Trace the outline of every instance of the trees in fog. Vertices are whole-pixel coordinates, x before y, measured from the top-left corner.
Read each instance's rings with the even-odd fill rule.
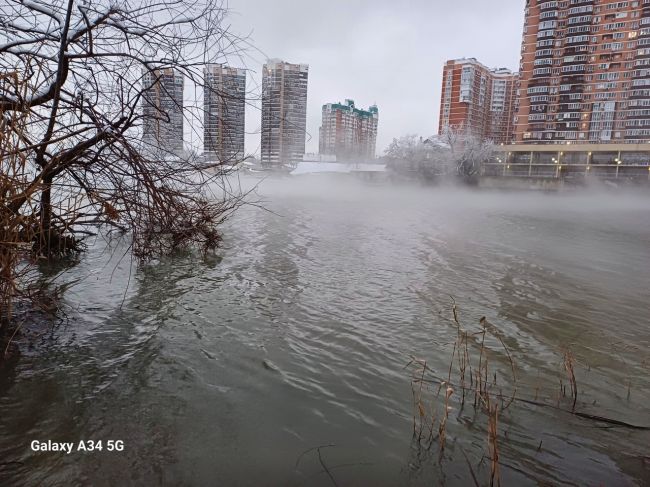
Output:
[[[400,174],[431,180],[447,175],[450,171],[450,148],[443,142],[434,137],[425,140],[415,135],[407,135],[402,137],[393,139],[385,154],[388,161],[388,165],[391,170]]]
[[[468,179],[474,178],[480,174],[481,165],[492,157],[495,149],[493,142],[489,140],[485,140],[473,134],[466,128],[462,126],[460,127],[446,127],[441,139],[445,143],[450,147],[450,159],[455,167],[455,171],[457,175],[463,178]]]
[[[29,0],[6,0],[0,4],[0,223],[0,289],[5,313],[10,299],[19,292],[17,268],[29,258],[49,258],[81,250],[83,238],[94,233],[99,225],[131,234],[133,254],[143,259],[184,246],[197,245],[205,250],[214,248],[221,238],[216,228],[242,200],[223,186],[221,165],[217,164],[208,172],[196,160],[184,160],[160,150],[151,150],[143,140],[143,104],[153,104],[153,118],[162,123],[170,122],[171,112],[182,107],[161,106],[147,98],[147,89],[167,90],[160,81],[165,71],[179,73],[190,88],[204,87],[203,65],[207,62],[221,62],[237,52],[238,40],[224,27],[225,10],[219,1],[207,0]],[[200,110],[184,110],[183,116],[192,120],[193,131],[201,127]]]
[[[386,151],[386,157],[389,162],[389,167],[395,172],[429,180],[433,180],[453,176],[457,176],[465,180],[470,180],[479,175],[482,162],[489,160],[494,150],[494,144],[473,135],[468,131],[462,128],[448,128],[442,135],[425,138],[409,135],[394,139]]]

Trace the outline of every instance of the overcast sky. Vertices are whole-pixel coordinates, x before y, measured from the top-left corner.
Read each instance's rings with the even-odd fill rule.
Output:
[[[266,58],[280,58],[288,62],[309,64],[309,76],[307,122],[307,152],[318,152],[318,131],[321,121],[322,104],[353,98],[358,106],[366,108],[375,102],[380,110],[377,154],[381,155],[393,137],[408,134],[431,135],[437,132],[442,70],[445,60],[463,57],[475,57],[489,67],[507,67],[514,70],[518,68],[525,0],[455,0],[228,0],[230,14],[228,18],[233,32],[244,35],[248,34],[255,49],[249,48],[245,60],[231,59],[229,64],[249,69],[249,89],[259,97],[261,85],[261,67]],[[260,111],[251,107],[246,114],[246,152],[259,153]]]

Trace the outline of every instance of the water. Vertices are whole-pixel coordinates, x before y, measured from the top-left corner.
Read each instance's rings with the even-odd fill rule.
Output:
[[[178,255],[139,269],[130,261],[124,243],[97,241],[62,281],[77,283],[64,294],[67,319],[50,331],[38,322],[21,342],[21,356],[0,368],[0,485],[334,485],[326,469],[338,485],[468,485],[472,482],[464,451],[482,483],[488,478],[487,439],[485,415],[463,408],[453,396],[445,451],[421,449],[412,438],[412,397],[408,364],[411,354],[427,360],[433,371],[446,375],[456,333],[447,320],[453,295],[464,326],[476,328],[482,315],[500,329],[517,365],[519,395],[569,409],[571,401],[558,395],[564,349],[570,348],[577,360],[578,410],[650,427],[650,198],[612,194],[502,194],[409,187],[382,187],[347,180],[307,179],[264,181],[258,191],[270,211],[247,207],[226,225],[224,247],[214,256]],[[650,483],[650,433],[587,420],[554,409],[517,402],[499,418],[501,474],[504,485],[642,485]],[[29,446],[34,441],[124,440],[125,452],[33,453]],[[507,390],[508,362],[498,344],[490,343],[490,352]]]

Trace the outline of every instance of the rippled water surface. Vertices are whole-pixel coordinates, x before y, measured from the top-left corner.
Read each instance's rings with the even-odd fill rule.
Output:
[[[650,198],[612,194],[493,193],[369,185],[348,180],[308,179],[262,181],[258,191],[268,211],[253,207],[242,209],[224,228],[224,247],[214,256],[178,255],[141,268],[131,264],[125,243],[97,241],[61,281],[76,283],[64,293],[67,319],[50,331],[38,322],[20,342],[21,355],[0,368],[0,485],[361,485],[469,485],[472,481],[464,451],[481,483],[488,479],[486,417],[452,398],[446,447],[441,456],[437,443],[429,451],[413,441],[411,375],[406,366],[412,354],[427,361],[432,370],[445,377],[457,332],[448,322],[453,295],[464,326],[472,329],[483,315],[498,328],[517,365],[518,395],[552,405],[547,408],[519,401],[499,417],[501,476],[505,485],[650,485],[650,432],[584,419],[553,408],[571,409],[571,403],[559,393],[564,350],[570,349],[576,358],[578,411],[650,427]],[[124,453],[33,453],[29,446],[32,441],[124,440]],[[495,368],[507,371],[504,351],[494,346]]]

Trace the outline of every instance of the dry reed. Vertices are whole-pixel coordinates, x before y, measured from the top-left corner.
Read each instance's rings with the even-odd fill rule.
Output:
[[[407,366],[412,366],[411,385],[414,403],[413,426],[414,439],[429,449],[437,441],[441,459],[447,441],[450,412],[455,402],[459,408],[459,414],[466,405],[467,393],[474,395],[472,406],[475,412],[483,413],[486,421],[487,451],[484,457],[490,459],[489,486],[499,486],[501,482],[501,472],[499,424],[502,416],[516,402],[537,407],[549,408],[587,420],[603,423],[613,427],[650,431],[650,426],[633,424],[620,420],[578,411],[578,387],[576,373],[578,362],[570,348],[560,351],[562,370],[558,377],[560,386],[555,405],[540,398],[540,386],[535,384],[534,393],[527,397],[518,397],[518,380],[514,357],[503,339],[501,331],[484,317],[480,319],[478,328],[470,331],[462,326],[458,307],[452,297],[451,316],[447,321],[455,329],[455,339],[449,346],[451,350],[449,365],[440,371],[434,371],[428,361],[412,357]],[[504,363],[509,368],[509,376],[505,391],[499,383],[499,371],[503,370]],[[460,448],[467,461],[473,481],[478,486],[478,481],[466,453]],[[569,395],[571,400],[570,409],[561,408],[561,398]],[[539,445],[535,444],[536,451],[541,452],[543,441],[539,440]],[[551,399],[553,392],[550,388],[545,395],[547,400]],[[631,387],[628,380],[628,400]]]
[[[566,372],[568,381],[571,389],[571,396],[573,401],[571,411],[575,412],[578,395],[577,383],[574,368],[575,358],[569,349],[564,350],[563,362],[564,368]]]
[[[435,372],[429,368],[427,361],[412,357],[408,365],[412,367],[411,385],[414,404],[413,423],[413,433],[416,440],[429,448],[437,442],[441,458],[446,446],[450,412],[453,408],[453,403],[457,403],[461,411],[466,405],[468,392],[473,393],[472,407],[477,411],[482,411],[487,419],[487,446],[491,461],[490,474],[490,485],[500,485],[498,420],[502,411],[508,409],[515,400],[517,379],[516,369],[513,358],[498,329],[483,317],[480,321],[478,330],[467,330],[461,324],[459,308],[452,297],[451,317],[449,321],[456,331],[455,341],[451,344],[451,356],[444,379],[430,380],[429,377],[435,377]],[[512,375],[510,382],[512,389],[511,393],[505,396],[498,383],[496,370],[492,370],[490,357],[495,353],[499,353],[507,361]],[[488,337],[496,341],[503,350],[495,352],[486,343]],[[427,400],[425,385],[432,386]]]

